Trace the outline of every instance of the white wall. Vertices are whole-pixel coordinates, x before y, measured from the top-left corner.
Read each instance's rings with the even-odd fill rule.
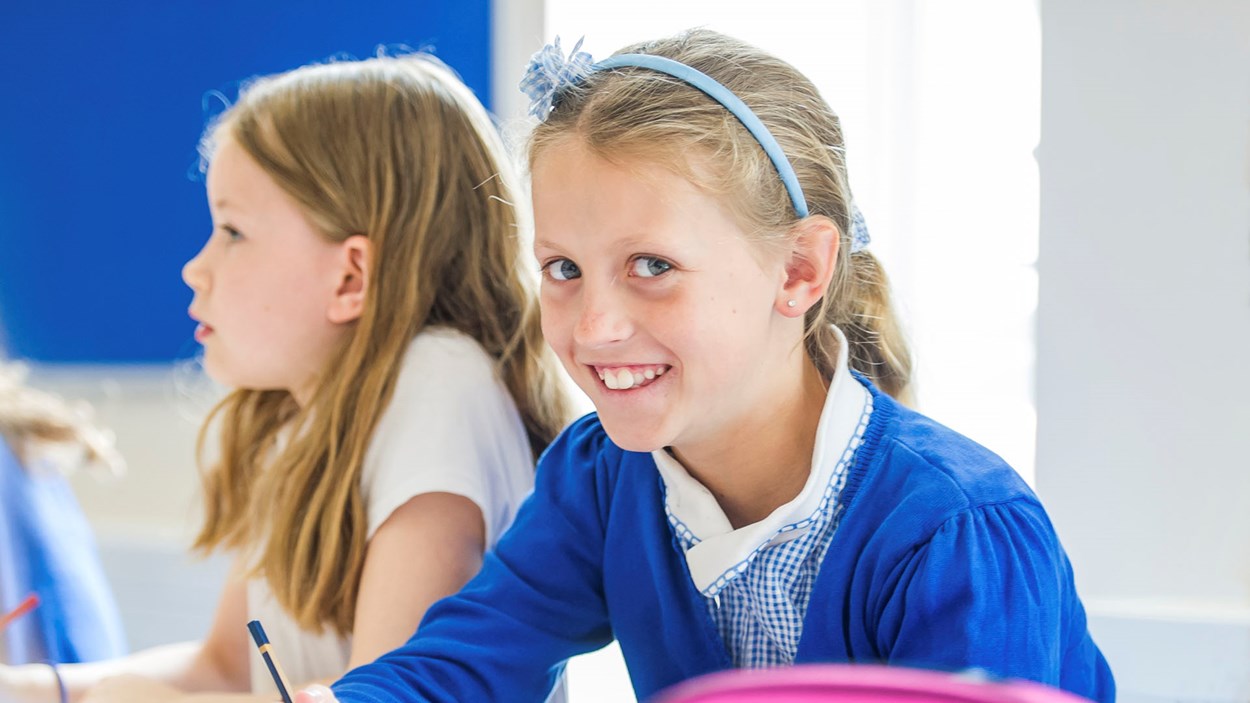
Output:
[[[528,108],[528,100],[517,88],[529,59],[544,43],[545,0],[495,0],[492,7],[493,15],[492,39],[493,43],[491,100],[494,113],[509,121],[524,117]]]
[[[1094,618],[1094,629],[1120,680],[1124,700],[1245,700],[1250,697],[1250,44],[1250,4],[1241,0],[1101,0],[1042,0],[1043,74],[1040,168],[1041,184],[1040,294],[1038,322],[1038,486],[1077,568],[1078,584]]]

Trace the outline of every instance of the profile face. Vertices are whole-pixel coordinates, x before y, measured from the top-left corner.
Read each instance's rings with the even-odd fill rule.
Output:
[[[204,346],[204,364],[209,375],[219,382],[234,388],[299,390],[313,385],[344,330],[327,318],[328,306],[338,281],[339,246],[316,231],[295,202],[233,139],[225,138],[218,145],[207,173],[207,193],[214,229],[201,251],[183,267],[183,279],[195,294],[189,313],[199,323],[195,338]]]
[[[780,318],[773,309],[785,278],[782,264],[769,265],[720,202],[679,176],[658,166],[634,161],[614,164],[591,153],[572,137],[543,150],[532,168],[535,223],[535,253],[542,271],[541,304],[544,335],[576,383],[591,398],[611,439],[622,448],[638,451],[722,441],[752,425],[779,369],[761,361],[778,357]]]

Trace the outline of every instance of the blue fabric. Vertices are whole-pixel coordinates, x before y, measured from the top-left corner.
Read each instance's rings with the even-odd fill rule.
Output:
[[[580,50],[584,38],[577,41],[566,60],[560,45],[560,37],[556,36],[554,41],[533,54],[518,88],[532,100],[528,113],[542,122],[546,120],[560,91],[583,80],[590,73],[593,60],[590,54]]]
[[[40,606],[10,625],[0,636],[4,636],[10,663],[16,664],[43,661],[70,663],[108,659],[125,654],[125,642],[120,618],[96,554],[94,539],[67,481],[58,474],[33,476],[21,466],[9,445],[0,439],[0,612],[7,612],[33,591],[40,597]]]
[[[703,592],[733,664],[738,668],[761,668],[793,663],[804,627],[804,620],[814,584],[832,541],[844,507],[840,497],[872,413],[872,401],[869,395],[865,400],[856,432],[850,438],[829,478],[820,508],[815,515],[782,528],[781,534],[798,529],[808,530],[803,536],[783,542],[765,545],[754,553],[745,571],[726,574],[727,582],[715,593]],[[683,550],[687,551],[700,540],[666,508],[671,528]]]
[[[1001,459],[969,440],[901,406],[873,388],[875,409],[842,496],[845,511],[814,584],[795,663],[857,661],[957,670],[976,667],[996,676],[1041,681],[1099,701],[1114,700],[1114,681],[1106,661],[1090,637],[1069,562],[1037,497]],[[399,649],[350,672],[333,687],[342,703],[380,703],[392,701],[543,701],[563,660],[619,640],[636,694],[643,700],[671,684],[733,666],[701,594],[694,588],[681,551],[667,524],[659,475],[650,455],[623,451],[611,443],[593,414],[567,428],[539,463],[537,488],[476,578],[459,593],[432,606],[414,638]]]

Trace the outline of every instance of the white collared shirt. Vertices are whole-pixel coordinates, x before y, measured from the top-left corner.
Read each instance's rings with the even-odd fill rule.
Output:
[[[839,497],[872,413],[872,395],[847,369],[847,345],[844,335],[835,328],[841,350],[819,422],[809,476],[799,495],[760,521],[734,530],[712,493],[695,479],[664,449],[652,453],[665,487],[666,510],[670,526],[683,548],[694,585],[705,597],[735,666],[749,668],[793,663],[812,587],[841,515]]]

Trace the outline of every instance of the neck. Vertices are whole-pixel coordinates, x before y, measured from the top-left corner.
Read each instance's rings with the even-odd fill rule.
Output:
[[[318,384],[316,378],[310,375],[309,379],[304,383],[287,389],[297,404],[302,409],[306,409],[309,405],[316,392]]]
[[[756,405],[758,411],[739,418],[715,438],[695,444],[672,448],[674,455],[691,475],[712,492],[734,529],[762,520],[777,508],[794,499],[802,490],[810,474],[817,430],[827,394],[826,383],[800,346],[801,361],[763,396]]]

